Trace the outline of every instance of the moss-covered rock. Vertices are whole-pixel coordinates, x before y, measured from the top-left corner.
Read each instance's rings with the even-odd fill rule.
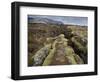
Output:
[[[49,54],[45,59],[42,65],[45,66],[46,66],[50,65],[54,56],[55,50],[55,48],[54,48],[52,49],[51,49]]]
[[[81,42],[80,41],[75,38],[77,37],[72,37],[71,40],[71,45],[73,48],[76,54],[78,54],[84,61],[84,63],[87,63],[87,44],[85,45],[81,44],[83,43]]]
[[[49,53],[50,51],[51,45],[49,44],[50,45],[45,45],[44,47],[37,51],[35,55],[32,57],[34,61],[33,65],[38,66],[38,65],[42,65],[43,62],[46,57]]]

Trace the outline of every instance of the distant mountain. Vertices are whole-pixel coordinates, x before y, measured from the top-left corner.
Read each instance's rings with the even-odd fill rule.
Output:
[[[56,21],[48,18],[38,18],[40,17],[33,18],[29,17],[31,18],[28,18],[29,23],[38,23],[51,24],[61,25],[64,24],[60,21]]]

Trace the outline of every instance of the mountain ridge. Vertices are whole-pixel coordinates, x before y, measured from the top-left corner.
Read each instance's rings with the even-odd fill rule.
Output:
[[[29,17],[31,18],[28,18],[29,23],[38,23],[51,24],[61,25],[64,24],[60,21],[57,21],[52,19],[46,18],[41,18],[39,17],[35,18]]]

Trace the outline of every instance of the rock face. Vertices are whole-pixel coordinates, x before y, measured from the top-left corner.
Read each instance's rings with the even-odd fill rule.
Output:
[[[43,48],[42,48],[38,51],[36,53],[33,57],[34,60],[33,65],[37,66],[42,64],[43,66],[52,65],[68,65],[79,64],[83,64],[84,63],[82,59],[76,54],[75,53],[73,49],[69,46],[67,45],[68,43],[67,44],[68,40],[64,37],[64,34],[62,34],[58,36],[53,38],[48,38],[46,43],[45,44]]]
[[[38,51],[37,50],[36,54],[32,57],[34,61],[33,65],[37,66],[42,64],[44,60],[49,53],[51,46],[52,45],[47,45],[45,46]]]

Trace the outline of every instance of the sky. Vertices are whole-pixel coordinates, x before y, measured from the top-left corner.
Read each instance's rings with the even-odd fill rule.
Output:
[[[66,16],[58,16],[44,15],[28,15],[28,17],[34,18],[38,17],[43,18],[48,18],[56,21],[60,21],[64,23],[65,24],[72,24],[77,25],[88,26],[88,17],[80,17]]]

